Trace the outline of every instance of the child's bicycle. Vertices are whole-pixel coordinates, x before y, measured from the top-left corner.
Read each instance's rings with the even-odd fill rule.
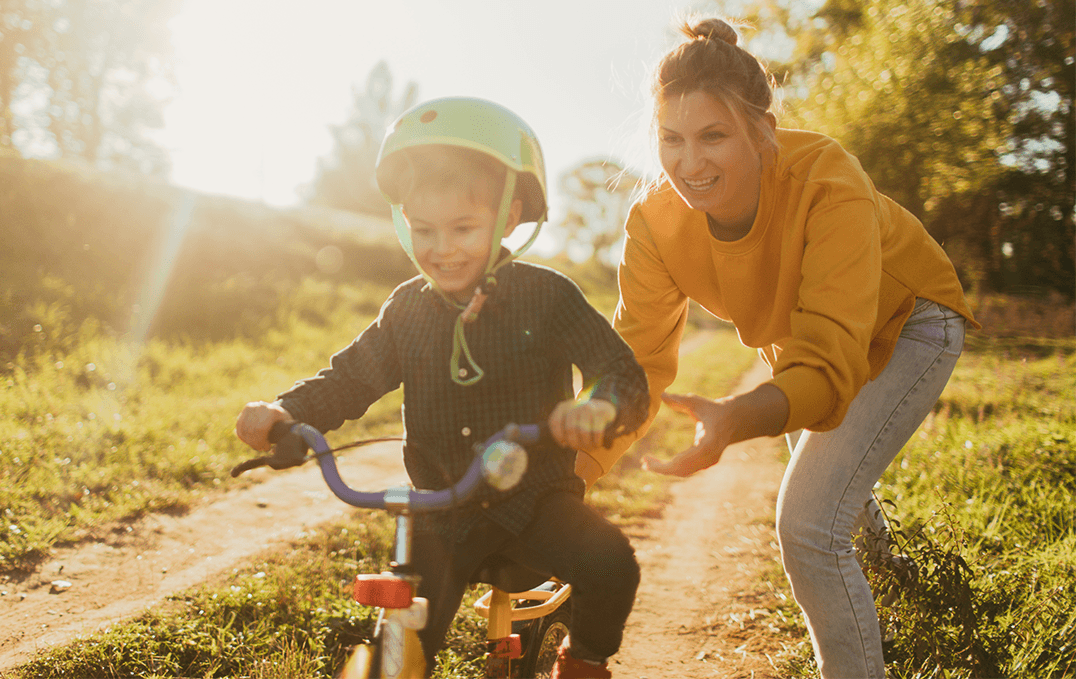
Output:
[[[438,491],[418,490],[404,486],[371,493],[353,490],[341,479],[331,449],[319,431],[306,424],[277,422],[268,436],[276,445],[271,455],[245,461],[232,470],[232,476],[262,465],[279,470],[306,462],[308,448],[316,457],[327,485],[338,498],[355,507],[385,510],[395,516],[395,548],[390,572],[357,575],[352,596],[361,604],[382,608],[371,644],[356,647],[340,675],[342,679],[390,678],[423,679],[427,670],[417,632],[425,627],[428,601],[415,595],[419,578],[409,571],[413,514],[449,509],[466,501],[484,482],[498,489],[509,489],[519,482],[527,466],[527,452],[522,446],[535,443],[542,434],[539,425],[509,425],[476,448],[476,456],[466,473],[453,487]],[[570,611],[570,586],[505,560],[484,563],[476,581],[494,585],[474,606],[488,620],[486,677],[508,679],[550,676],[559,646],[566,634]]]

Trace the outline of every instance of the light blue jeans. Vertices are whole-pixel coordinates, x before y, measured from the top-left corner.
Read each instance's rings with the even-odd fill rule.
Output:
[[[796,601],[803,610],[822,677],[826,679],[883,679],[885,674],[878,618],[869,584],[858,563],[851,536],[855,525],[872,524],[877,515],[864,509],[872,500],[873,486],[932,409],[949,378],[964,345],[964,318],[946,307],[918,298],[913,313],[904,325],[892,357],[880,375],[861,389],[838,428],[825,432],[806,432],[796,440],[777,500],[777,530],[783,564]]]

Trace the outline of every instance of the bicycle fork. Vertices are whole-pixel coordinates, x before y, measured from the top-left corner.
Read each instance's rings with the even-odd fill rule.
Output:
[[[372,679],[377,676],[386,679],[424,679],[426,671],[426,663],[418,633],[427,624],[428,602],[425,598],[414,596],[419,584],[419,576],[397,572],[385,572],[375,575],[356,575],[352,596],[359,604],[381,608],[375,631],[375,644],[358,647],[341,672],[340,679]],[[404,513],[396,513],[396,546],[392,566],[397,571],[409,564],[412,528],[411,516]]]

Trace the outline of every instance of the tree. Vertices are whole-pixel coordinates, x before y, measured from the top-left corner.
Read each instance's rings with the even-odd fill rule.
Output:
[[[765,0],[754,5],[748,19],[754,24],[778,25],[795,43],[791,58],[775,67],[791,109],[791,124],[830,134],[854,153],[882,191],[916,214],[953,257],[966,284],[981,281],[996,289],[1030,285],[1059,290],[1071,297],[1074,291],[1073,176],[1073,13],[1063,0],[828,0],[811,14],[784,0]]]
[[[131,169],[142,173],[164,175],[169,168],[164,152],[146,136],[146,130],[163,126],[161,110],[172,85],[170,33],[167,25],[179,6],[179,0],[0,0],[0,102],[3,124],[0,128],[0,145],[14,148],[24,155],[82,159],[101,169]]]
[[[599,158],[582,161],[559,177],[558,186],[566,205],[566,214],[553,228],[561,237],[566,252],[574,260],[591,259],[606,267],[612,268],[618,264],[623,242],[623,227],[632,203],[633,196],[640,182],[640,178],[612,160]]]
[[[382,61],[377,63],[368,76],[364,90],[352,87],[352,107],[344,123],[330,128],[334,141],[334,148],[330,158],[319,160],[316,178],[310,193],[309,202],[361,213],[389,215],[390,211],[376,184],[375,172],[377,156],[384,136],[390,124],[402,113],[416,103],[418,91],[416,83],[410,82],[398,100],[393,97],[393,80],[387,64]]]

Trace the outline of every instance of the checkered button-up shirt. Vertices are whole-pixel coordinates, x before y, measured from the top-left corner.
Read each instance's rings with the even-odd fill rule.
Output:
[[[631,350],[570,279],[548,268],[515,261],[498,271],[498,283],[475,321],[464,326],[472,358],[486,373],[477,383],[466,387],[454,381],[449,371],[454,324],[459,313],[419,277],[400,285],[383,305],[379,317],[347,347],[332,357],[330,366],[279,396],[283,406],[295,417],[325,432],[339,427],[345,420],[358,418],[381,396],[403,385],[405,437],[404,464],[416,488],[442,489],[460,479],[474,456],[473,447],[509,423],[527,424],[545,421],[557,403],[574,397],[571,366],[577,366],[592,397],[610,401],[617,406],[617,417],[609,433],[616,436],[636,430],[646,418],[649,398],[645,374],[634,358]],[[462,539],[481,513],[518,535],[530,520],[538,498],[557,489],[582,494],[585,485],[574,473],[575,452],[552,443],[530,447],[528,470],[519,485],[506,492],[484,487],[471,507],[419,522],[454,539]],[[465,357],[459,360],[467,378],[474,374]]]

